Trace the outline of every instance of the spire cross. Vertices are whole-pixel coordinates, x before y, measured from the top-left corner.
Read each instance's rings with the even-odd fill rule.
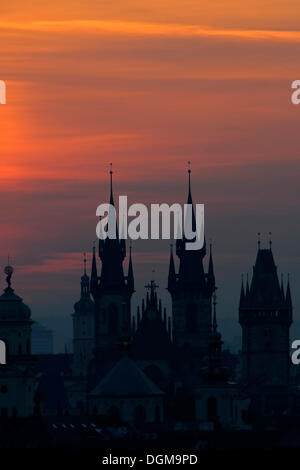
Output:
[[[153,292],[156,291],[154,290],[160,286],[156,285],[154,280],[151,280],[150,283],[149,283],[143,287],[145,287],[149,292],[149,290]]]
[[[258,249],[260,249],[261,242],[260,237],[261,233],[259,232],[257,233],[258,239]]]
[[[271,250],[272,247],[272,232],[269,232],[269,246]]]
[[[191,171],[191,161],[186,162],[188,163],[188,172],[190,175]]]

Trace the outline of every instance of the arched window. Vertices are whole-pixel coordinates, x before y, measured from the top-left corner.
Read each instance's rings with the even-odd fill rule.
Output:
[[[18,413],[17,407],[16,409],[14,406],[13,411],[13,416],[16,417],[17,417]]]
[[[30,340],[28,339],[26,343],[26,352],[29,356],[31,353],[31,349]]]
[[[20,344],[18,344],[18,354],[21,355],[22,353],[22,345]]]

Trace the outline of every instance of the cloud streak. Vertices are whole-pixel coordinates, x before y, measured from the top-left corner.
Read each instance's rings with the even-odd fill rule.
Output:
[[[67,33],[83,32],[84,34],[91,35],[115,34],[141,36],[178,37],[208,37],[235,38],[249,40],[280,41],[300,42],[300,30],[252,29],[226,29],[212,28],[204,25],[188,24],[167,24],[136,21],[88,20],[61,20],[59,21],[37,21],[15,22],[0,22],[0,28],[3,32],[8,31],[26,31],[43,33],[44,32]]]

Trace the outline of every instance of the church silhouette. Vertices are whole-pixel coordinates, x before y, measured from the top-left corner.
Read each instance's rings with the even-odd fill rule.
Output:
[[[205,239],[202,249],[186,250],[184,236],[176,241],[176,253],[180,266],[176,273],[173,249],[171,245],[167,289],[173,301],[170,315],[158,297],[154,278],[145,286],[147,292],[136,312],[132,312],[131,299],[135,290],[133,257],[131,247],[129,251],[128,273],[124,273],[123,263],[127,256],[126,241],[120,237],[116,226],[117,238],[99,240],[97,253],[94,245],[90,277],[88,276],[85,256],[80,299],[74,304],[73,323],[73,354],[49,355],[40,356],[31,354],[31,312],[11,286],[12,267],[7,267],[7,285],[0,299],[0,337],[6,345],[7,363],[0,366],[0,421],[28,417],[51,424],[54,433],[63,425],[69,430],[68,441],[73,443],[76,426],[92,427],[91,422],[107,426],[127,426],[127,438],[150,427],[152,431],[173,433],[179,430],[188,432],[239,431],[252,432],[272,426],[279,429],[299,420],[299,394],[295,378],[291,377],[290,344],[289,331],[294,317],[289,280],[286,288],[279,281],[270,240],[269,248],[261,248],[260,240],[251,282],[242,280],[238,318],[242,331],[242,352],[237,355],[223,350],[222,336],[218,328],[216,284],[212,248],[210,244],[206,270],[207,245]],[[191,188],[191,172],[189,168],[187,204],[193,204]],[[112,174],[110,170],[110,204],[114,205]]]

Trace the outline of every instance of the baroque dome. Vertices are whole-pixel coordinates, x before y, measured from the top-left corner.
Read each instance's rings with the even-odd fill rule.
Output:
[[[7,287],[4,292],[0,297],[0,320],[8,320],[6,321],[15,320],[26,320],[30,319],[31,315],[31,310],[27,305],[23,303],[23,299],[14,293],[14,291],[11,287]]]

